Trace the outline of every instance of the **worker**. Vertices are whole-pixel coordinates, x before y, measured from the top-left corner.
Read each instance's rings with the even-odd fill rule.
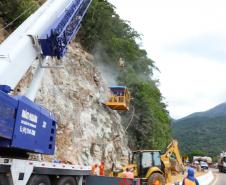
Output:
[[[97,175],[97,169],[98,165],[96,164],[92,166],[92,173],[93,175]]]
[[[188,168],[188,173],[187,177],[183,180],[182,185],[199,185],[199,184],[198,180],[194,177],[194,169],[192,168]]]
[[[126,168],[126,170],[123,174],[124,179],[125,178],[128,178],[133,179],[134,178],[134,174],[132,173],[130,168]]]
[[[99,174],[100,176],[104,176],[104,161],[101,161],[101,163],[99,167]]]
[[[120,57],[119,60],[119,66],[120,68],[124,68],[125,67],[125,63],[124,59]]]

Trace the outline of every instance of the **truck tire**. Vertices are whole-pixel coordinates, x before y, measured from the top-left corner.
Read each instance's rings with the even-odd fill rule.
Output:
[[[62,177],[57,181],[56,185],[77,185],[77,184],[74,178],[69,176],[64,176],[66,177]]]
[[[219,172],[221,173],[225,172],[224,171],[222,166],[219,166]]]
[[[219,168],[219,172],[221,173],[222,172],[221,167],[217,167]]]
[[[9,182],[8,177],[4,174],[0,174],[0,185],[9,185]]]
[[[149,177],[147,185],[165,185],[165,179],[163,175],[159,173],[155,173],[153,174]]]
[[[49,177],[44,175],[32,175],[29,180],[27,184],[28,185],[51,185],[51,183]]]

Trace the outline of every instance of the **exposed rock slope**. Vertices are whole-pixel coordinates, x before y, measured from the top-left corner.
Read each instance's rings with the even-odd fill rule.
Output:
[[[123,161],[125,162],[128,154],[127,144],[124,131],[121,124],[121,120],[118,113],[109,109],[102,104],[106,99],[107,89],[102,79],[100,74],[91,62],[92,56],[82,50],[77,43],[69,47],[69,52],[63,62],[64,68],[46,70],[45,76],[43,80],[41,88],[36,99],[37,102],[54,112],[57,118],[58,124],[56,158],[63,160],[68,160],[74,163],[85,164],[90,164],[103,160],[106,162],[107,168],[110,168],[112,162]]]

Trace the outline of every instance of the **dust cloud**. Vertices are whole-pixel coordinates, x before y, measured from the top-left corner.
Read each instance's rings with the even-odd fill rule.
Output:
[[[117,63],[118,65],[118,61],[112,61],[105,51],[102,45],[101,44],[97,44],[92,53],[93,53],[94,57],[94,63],[95,65],[101,73],[105,82],[108,86],[113,86],[117,85],[117,77],[119,72],[117,68],[118,68]]]

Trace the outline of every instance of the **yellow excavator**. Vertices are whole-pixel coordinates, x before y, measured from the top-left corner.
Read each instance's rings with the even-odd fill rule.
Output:
[[[185,171],[183,165],[178,146],[178,141],[174,140],[167,146],[166,151],[162,156],[160,150],[145,150],[133,151],[132,153],[132,157],[129,161],[129,165],[125,166],[121,168],[117,168],[113,165],[110,175],[111,176],[123,177],[125,172],[127,168],[132,170],[135,178],[141,178],[143,182],[148,185],[164,185],[168,183],[172,182],[172,173],[175,172],[181,172]],[[177,165],[172,165],[172,161],[176,161]]]

